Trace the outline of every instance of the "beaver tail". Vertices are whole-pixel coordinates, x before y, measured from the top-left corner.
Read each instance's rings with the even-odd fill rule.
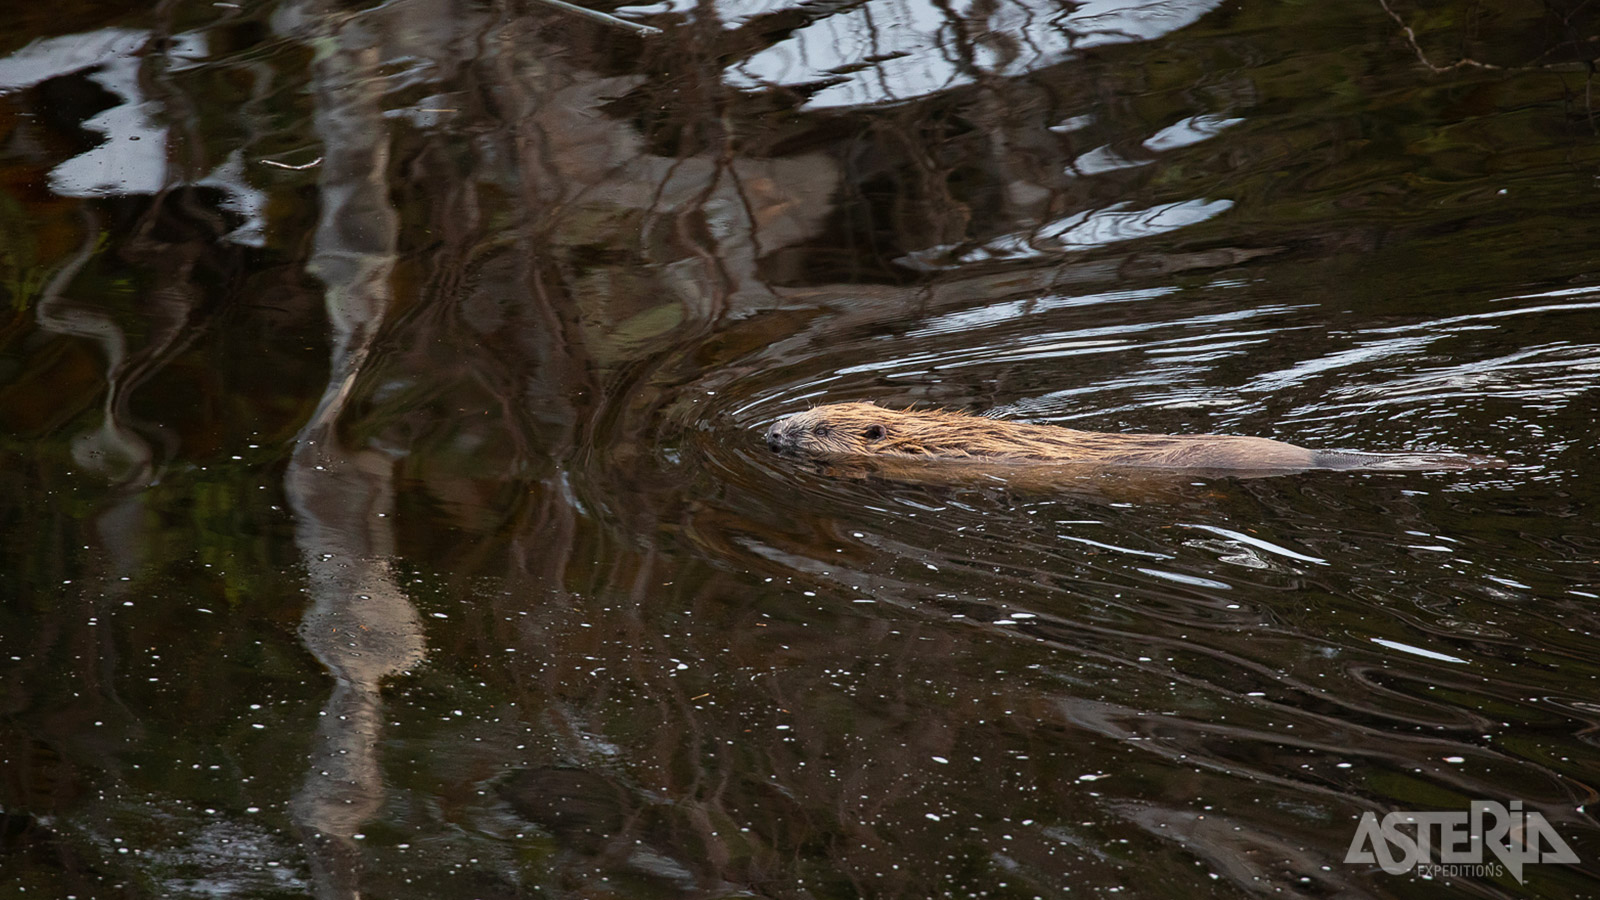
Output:
[[[1474,468],[1499,468],[1508,465],[1504,460],[1485,456],[1447,452],[1400,453],[1394,454],[1339,450],[1312,450],[1312,465],[1316,468],[1342,470],[1364,469],[1386,471],[1450,471]]]

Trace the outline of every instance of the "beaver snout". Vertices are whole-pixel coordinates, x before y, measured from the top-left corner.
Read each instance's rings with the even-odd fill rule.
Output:
[[[796,450],[796,439],[793,430],[783,427],[785,422],[781,420],[773,425],[765,432],[765,443],[772,452],[782,454],[793,454]]]

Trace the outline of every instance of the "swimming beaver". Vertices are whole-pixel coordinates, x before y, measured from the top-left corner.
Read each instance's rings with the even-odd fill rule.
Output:
[[[821,406],[777,420],[765,433],[766,444],[775,452],[827,463],[879,459],[985,462],[1005,464],[1075,464],[1092,466],[1251,471],[1362,468],[1416,470],[1460,469],[1478,465],[1504,465],[1503,461],[1452,453],[1392,454],[1311,450],[1271,439],[1220,435],[1109,434],[999,420],[956,412],[887,409],[868,402],[849,402]]]

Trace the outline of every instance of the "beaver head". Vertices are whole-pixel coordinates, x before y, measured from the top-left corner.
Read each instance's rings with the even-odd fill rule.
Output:
[[[991,458],[1002,455],[1023,458],[1050,458],[1053,452],[1031,436],[1037,432],[1058,432],[1064,436],[1075,432],[1002,422],[958,412],[886,409],[869,402],[849,402],[816,407],[778,420],[766,431],[766,443],[775,452],[818,460],[837,460],[865,457],[905,457],[923,459]]]
[[[886,417],[894,413],[868,402],[853,402],[821,406],[782,418],[769,427],[764,439],[772,451],[788,455],[824,459],[871,454],[873,446],[887,438]]]

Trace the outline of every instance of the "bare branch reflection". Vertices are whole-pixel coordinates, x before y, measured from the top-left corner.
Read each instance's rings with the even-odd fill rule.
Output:
[[[310,602],[301,624],[301,639],[334,677],[334,689],[318,723],[309,772],[293,803],[293,816],[306,841],[318,897],[354,897],[360,894],[361,864],[354,835],[380,808],[385,790],[378,757],[382,680],[419,662],[426,652],[420,619],[393,572],[393,461],[378,450],[346,446],[337,426],[389,309],[399,220],[388,199],[389,135],[380,104],[379,37],[362,18],[321,11],[308,2],[301,37],[319,50],[312,76],[316,130],[326,155],[319,172],[320,216],[308,269],[323,282],[333,338],[329,380],[317,409],[299,435],[286,475],[286,490],[295,514],[296,541],[309,577]]]

